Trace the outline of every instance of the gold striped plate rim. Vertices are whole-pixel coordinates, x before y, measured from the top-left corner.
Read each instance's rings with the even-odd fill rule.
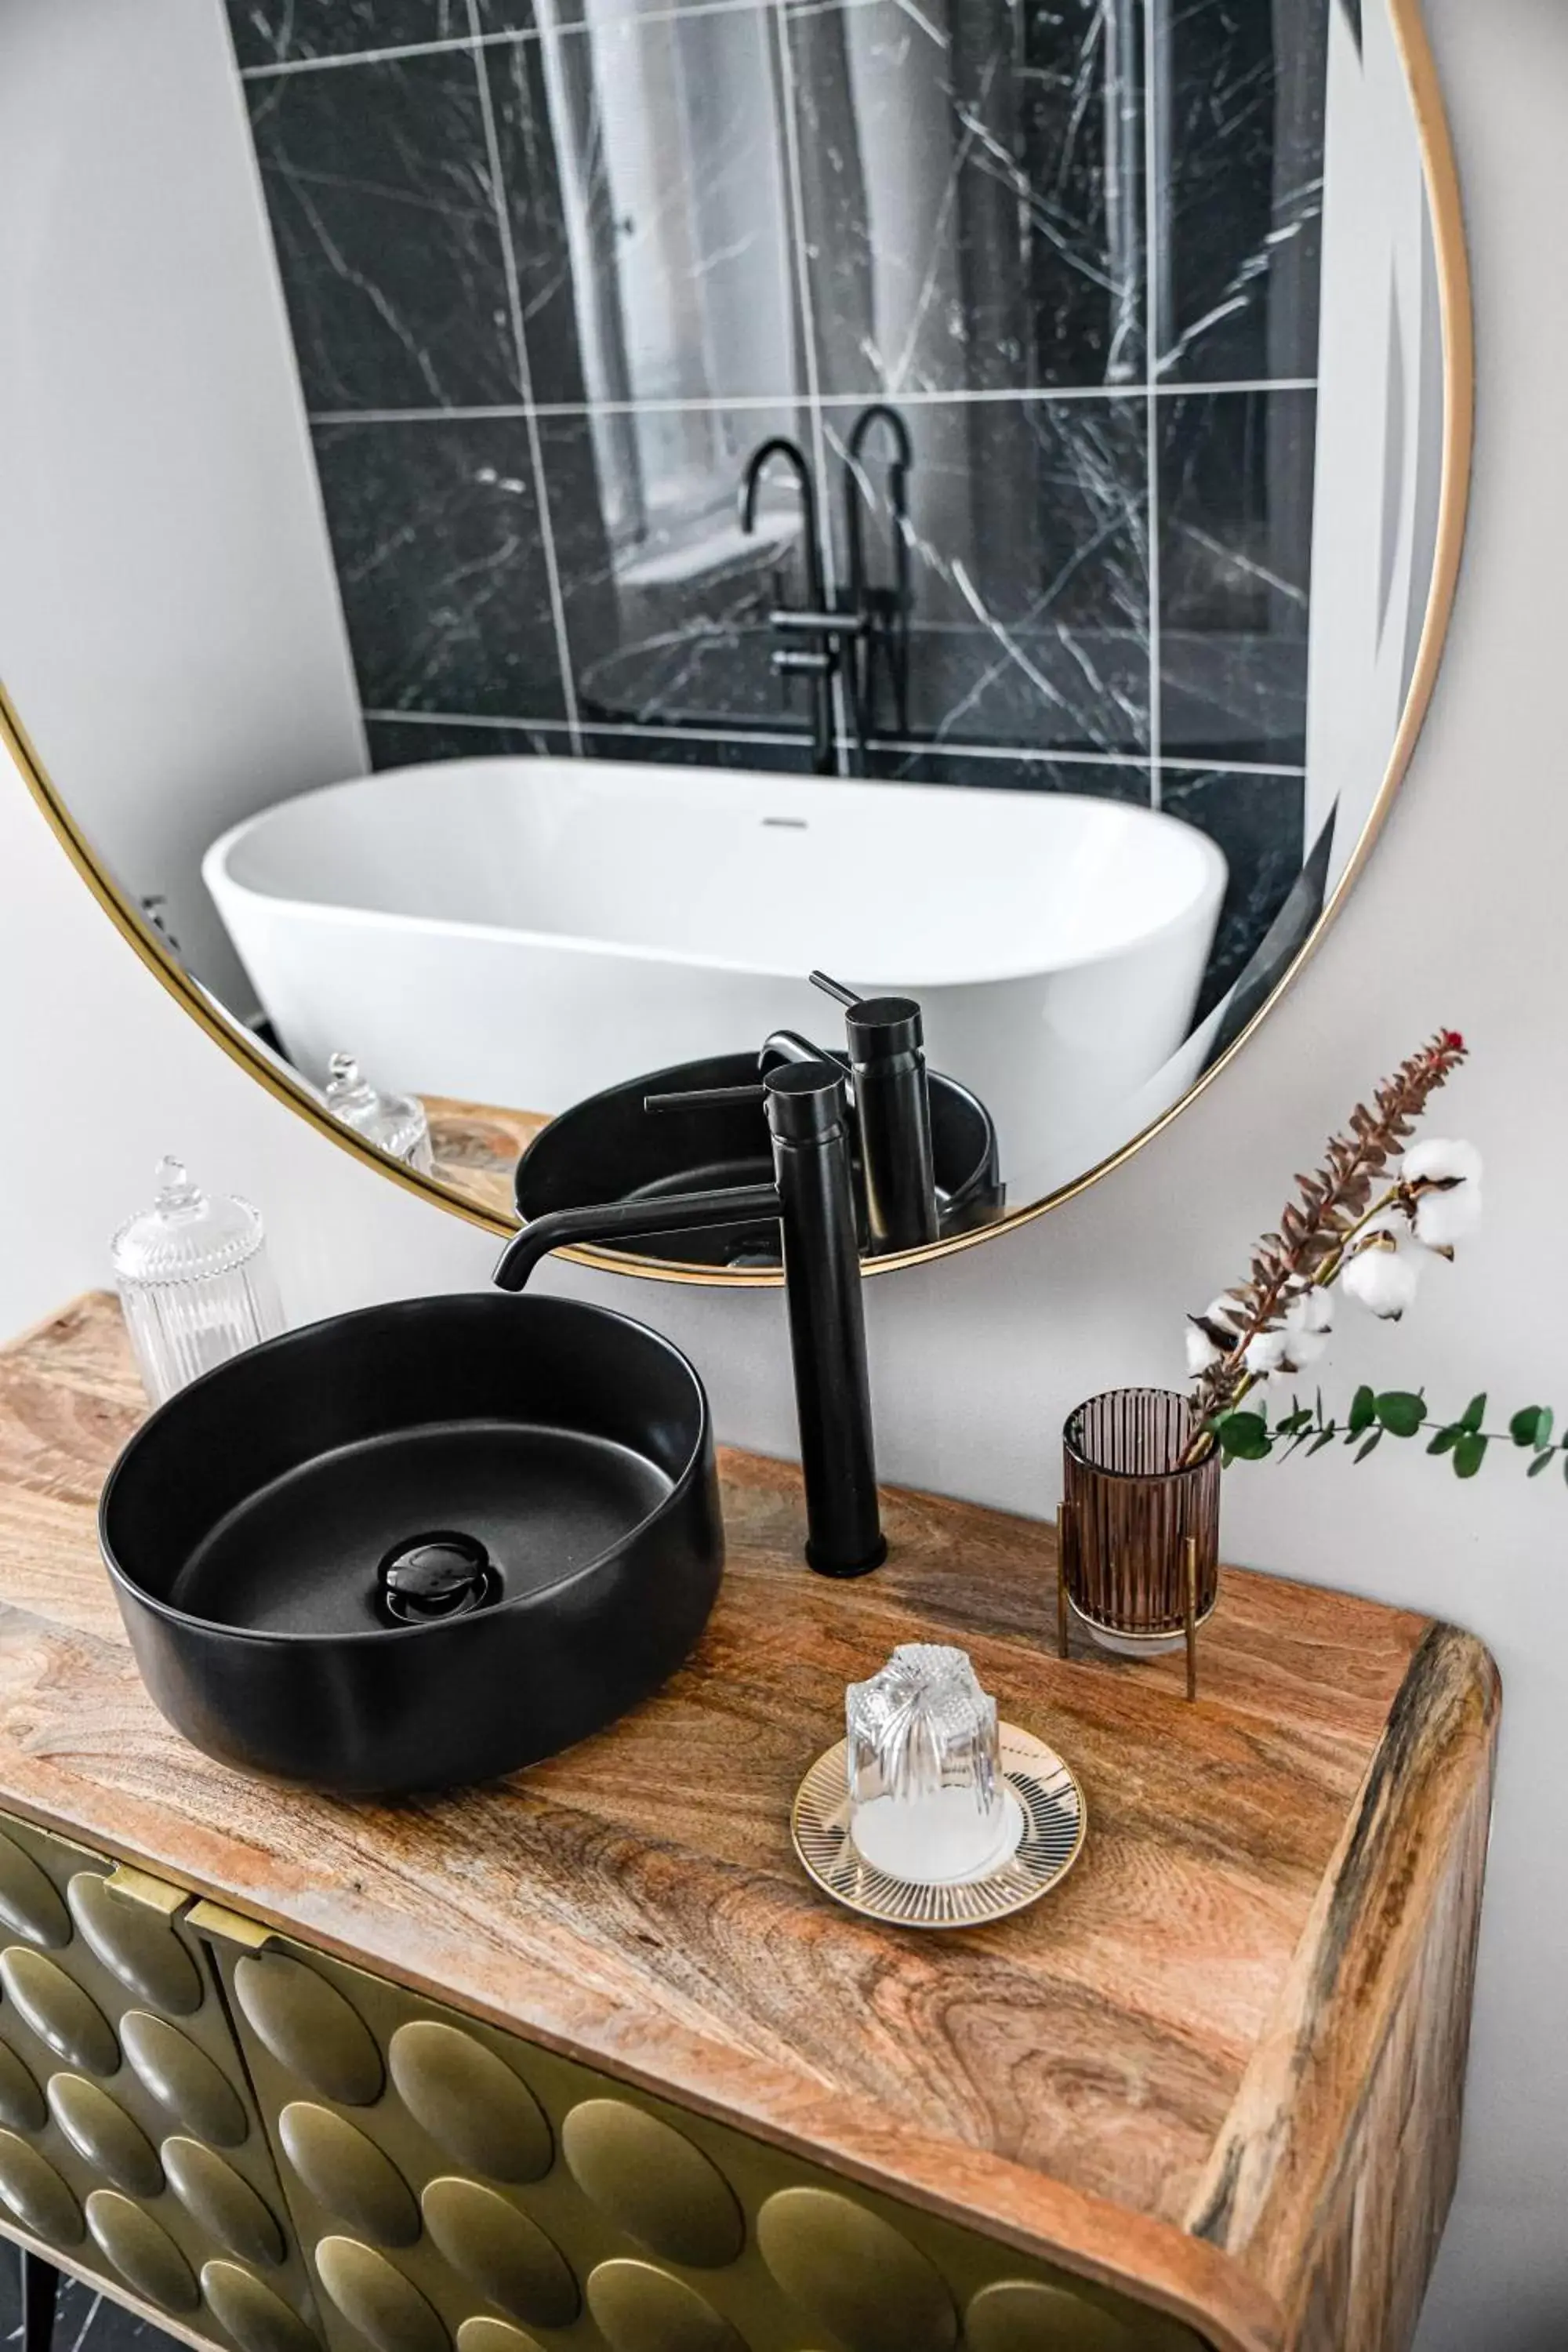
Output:
[[[1087,1805],[1080,1783],[1061,1757],[1044,1741],[1013,1725],[998,1727],[1003,1774],[1023,1811],[1025,1829],[1016,1851],[981,1879],[932,1885],[901,1880],[864,1862],[849,1839],[846,1741],[841,1739],[814,1762],[797,1789],[791,1812],[792,1841],[804,1870],[819,1888],[848,1909],[883,1923],[921,1928],[952,1928],[986,1925],[1026,1907],[1060,1883],[1079,1857],[1087,1832]]]

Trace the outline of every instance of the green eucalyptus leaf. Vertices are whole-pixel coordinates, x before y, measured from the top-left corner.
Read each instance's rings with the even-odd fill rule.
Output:
[[[1313,1426],[1313,1417],[1310,1409],[1299,1407],[1275,1423],[1277,1434],[1292,1437],[1304,1433]]]
[[[1473,1397],[1459,1419],[1458,1426],[1467,1433],[1478,1433],[1484,1418],[1487,1402],[1487,1393],[1483,1391]]]
[[[1439,1455],[1453,1452],[1464,1433],[1458,1424],[1449,1424],[1438,1430],[1426,1448],[1428,1454]]]
[[[1512,1442],[1521,1448],[1541,1447],[1548,1444],[1552,1435],[1552,1415],[1551,1408],[1531,1405],[1521,1409],[1511,1416],[1509,1426]]]
[[[1364,1437],[1356,1451],[1354,1461],[1358,1464],[1365,1459],[1379,1444],[1384,1433],[1380,1425],[1373,1429],[1370,1434]]]
[[[1485,1458],[1489,1441],[1473,1428],[1464,1431],[1454,1449],[1454,1469],[1458,1477],[1467,1479],[1474,1476],[1479,1470]]]
[[[1219,1440],[1229,1459],[1258,1460],[1267,1457],[1270,1450],[1271,1440],[1266,1417],[1258,1413],[1237,1411],[1226,1415],[1218,1424]]]
[[[1527,1470],[1527,1476],[1532,1478],[1543,1471],[1554,1458],[1554,1449],[1549,1448],[1537,1454]]]
[[[1390,1433],[1402,1438],[1413,1437],[1418,1433],[1425,1420],[1425,1402],[1419,1394],[1402,1391],[1384,1391],[1375,1398],[1375,1413],[1380,1425]]]
[[[1332,1443],[1337,1433],[1334,1425],[1331,1422],[1317,1434],[1309,1449],[1309,1455],[1314,1454],[1324,1447]]]
[[[1353,1439],[1370,1427],[1375,1418],[1376,1405],[1375,1393],[1370,1385],[1363,1384],[1356,1391],[1351,1407],[1347,1423],[1348,1433]]]

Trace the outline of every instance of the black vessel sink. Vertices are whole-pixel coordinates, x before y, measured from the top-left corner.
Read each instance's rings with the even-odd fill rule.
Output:
[[[773,1174],[773,1154],[761,1106],[737,1103],[681,1108],[654,1118],[644,1111],[645,1097],[742,1086],[757,1078],[758,1058],[753,1051],[689,1060],[621,1083],[572,1107],[544,1128],[521,1157],[514,1178],[515,1202],[525,1223],[549,1213],[610,1200],[653,1199],[720,1186],[733,1187],[764,1181]],[[929,1083],[940,1233],[944,1239],[994,1221],[1005,1206],[994,1122],[976,1097],[952,1078],[932,1071]],[[700,1265],[775,1266],[781,1262],[777,1222],[765,1221],[749,1231],[730,1226],[629,1241],[625,1246],[637,1256]]]
[[[164,1404],[129,1444],[107,1481],[99,1512],[101,1547],[141,1672],[159,1709],[198,1748],[239,1768],[344,1794],[392,1794],[490,1779],[552,1754],[613,1720],[658,1686],[689,1654],[708,1618],[722,1570],[722,1541],[708,1400],[692,1365],[668,1340],[630,1319],[576,1301],[479,1293],[393,1303],[304,1328],[224,1363]]]

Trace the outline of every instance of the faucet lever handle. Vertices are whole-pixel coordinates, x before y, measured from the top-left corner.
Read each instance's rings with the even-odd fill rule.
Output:
[[[813,970],[808,975],[809,983],[847,1007],[854,1007],[865,1001],[861,996],[821,970]]]
[[[760,1083],[736,1085],[645,1096],[643,1106],[645,1112],[658,1113],[688,1108],[704,1108],[740,1103],[763,1103],[767,1089]]]

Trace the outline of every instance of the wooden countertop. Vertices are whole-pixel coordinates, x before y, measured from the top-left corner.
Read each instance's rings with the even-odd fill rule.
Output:
[[[520,1156],[549,1122],[549,1115],[475,1104],[428,1095],[422,1098],[429,1119],[434,1173],[451,1189],[503,1219],[515,1223],[514,1174]]]
[[[502,1785],[394,1807],[340,1802],[258,1784],[203,1758],[162,1722],[141,1686],[97,1551],[93,1508],[104,1472],[144,1411],[112,1300],[90,1296],[0,1353],[0,1802],[352,1958],[1004,2239],[1142,2289],[1235,2351],[1352,2340],[1310,2331],[1350,2177],[1379,2129],[1393,2164],[1420,2106],[1429,2180],[1413,2185],[1420,2263],[1418,2299],[1450,2186],[1499,1691],[1492,1662],[1473,1638],[1408,1612],[1231,1570],[1202,1643],[1199,1703],[1185,1704],[1180,1658],[1130,1664],[1055,1655],[1055,1547],[1047,1527],[946,1499],[889,1495],[887,1568],[847,1587],[813,1578],[801,1564],[802,1502],[795,1467],[731,1452],[721,1460],[731,1565],[697,1655],[660,1696],[607,1732]],[[1087,1849],[1062,1887],[1009,1923],[939,1937],[873,1927],[834,1906],[807,1883],[789,1845],[789,1800],[805,1768],[841,1730],[842,1689],[909,1637],[961,1641],[1008,1718],[1047,1737],[1076,1767],[1089,1804]],[[1426,2048],[1440,1974],[1446,2041]]]

